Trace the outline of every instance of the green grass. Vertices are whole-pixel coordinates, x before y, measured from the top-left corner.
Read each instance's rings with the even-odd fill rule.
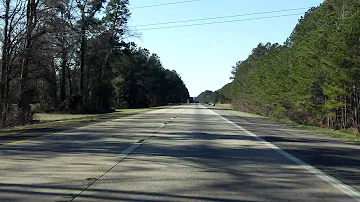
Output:
[[[83,124],[88,122],[102,120],[107,119],[111,119],[131,114],[141,113],[149,111],[156,109],[161,109],[159,108],[147,108],[143,109],[125,109],[117,110],[113,113],[99,114],[87,114],[83,115],[65,114],[45,114],[43,113],[35,114],[36,119],[41,122],[38,124],[29,125],[16,127],[5,129],[0,129],[0,136],[18,135],[19,136],[23,135],[27,132],[33,131],[37,129],[53,128],[57,128],[74,125]]]
[[[92,116],[94,115],[90,115],[84,114],[86,115],[78,114],[54,114],[42,113],[39,113],[35,114],[35,119],[40,121],[41,122],[59,121],[67,120],[72,119],[76,119],[88,117]]]
[[[317,127],[317,126],[306,125],[302,125],[288,120],[278,119],[270,117],[266,117],[254,114],[244,112],[240,112],[243,114],[250,117],[254,117],[264,119],[286,125],[316,133],[325,135],[346,141],[353,142],[360,142],[360,135],[354,131],[348,130],[335,130]],[[217,107],[224,109],[229,109],[233,110],[231,104],[216,104],[216,108]]]
[[[288,120],[278,119],[267,117],[261,117],[261,118],[280,123],[286,125],[305,130],[316,133],[325,135],[346,141],[353,142],[360,142],[360,136],[357,132],[349,130],[336,130],[318,127],[316,126],[306,125],[302,125]]]
[[[217,104],[214,106],[224,109],[228,109],[233,110],[233,108],[231,104]]]
[[[221,108],[221,109],[232,110],[240,113],[245,116],[249,117],[260,118],[265,118],[265,117],[258,115],[245,112],[235,110],[232,106],[231,104],[216,104],[215,108],[216,107]]]

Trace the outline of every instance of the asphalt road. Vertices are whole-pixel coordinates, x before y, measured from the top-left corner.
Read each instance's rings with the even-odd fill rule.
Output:
[[[359,200],[356,181],[359,177],[342,176],[337,170],[346,166],[345,170],[355,175],[360,170],[358,165],[343,162],[357,159],[352,156],[341,160],[342,164],[326,163],[309,157],[318,138],[319,147],[330,149],[333,145],[338,152],[350,149],[357,155],[359,151],[358,145],[346,144],[321,136],[310,137],[310,134],[289,128],[268,123],[226,110],[208,109],[200,105],[183,105],[168,109],[163,109],[120,119],[95,124],[63,132],[5,144],[0,147],[0,201],[173,201],[354,201]],[[305,137],[313,139],[307,143]],[[296,138],[304,141],[290,141]],[[328,156],[327,161],[336,158]],[[313,157],[322,152],[314,152]],[[346,154],[338,153],[338,158]],[[320,162],[318,168],[314,162]]]

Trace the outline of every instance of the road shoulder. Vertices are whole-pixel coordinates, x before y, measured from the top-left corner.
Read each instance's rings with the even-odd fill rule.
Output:
[[[332,176],[338,179],[344,183],[360,191],[360,171],[359,167],[360,163],[360,148],[359,144],[353,143],[349,143],[327,136],[303,130],[293,127],[254,117],[250,117],[245,114],[235,113],[231,110],[218,109],[210,106],[205,106],[225,118],[246,129],[294,156]]]

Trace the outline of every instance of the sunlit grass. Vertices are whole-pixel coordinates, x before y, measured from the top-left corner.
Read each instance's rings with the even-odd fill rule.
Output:
[[[360,142],[360,135],[354,131],[348,130],[336,130],[318,127],[316,126],[307,125],[303,125],[287,120],[280,120],[272,118],[265,118],[268,119],[290,126],[309,131],[325,135],[339,139],[346,141],[353,142]]]
[[[229,109],[233,110],[233,108],[231,104],[216,104],[216,108],[217,107],[224,109]]]
[[[72,114],[54,114],[42,113],[38,113],[36,114],[35,115],[35,119],[40,121],[43,122],[56,121],[72,119],[84,118],[87,117],[92,116],[94,115],[90,115]]]

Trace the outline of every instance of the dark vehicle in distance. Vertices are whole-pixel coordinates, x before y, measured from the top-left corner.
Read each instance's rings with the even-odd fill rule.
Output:
[[[189,103],[194,103],[194,98],[193,97],[189,97],[187,101]]]

